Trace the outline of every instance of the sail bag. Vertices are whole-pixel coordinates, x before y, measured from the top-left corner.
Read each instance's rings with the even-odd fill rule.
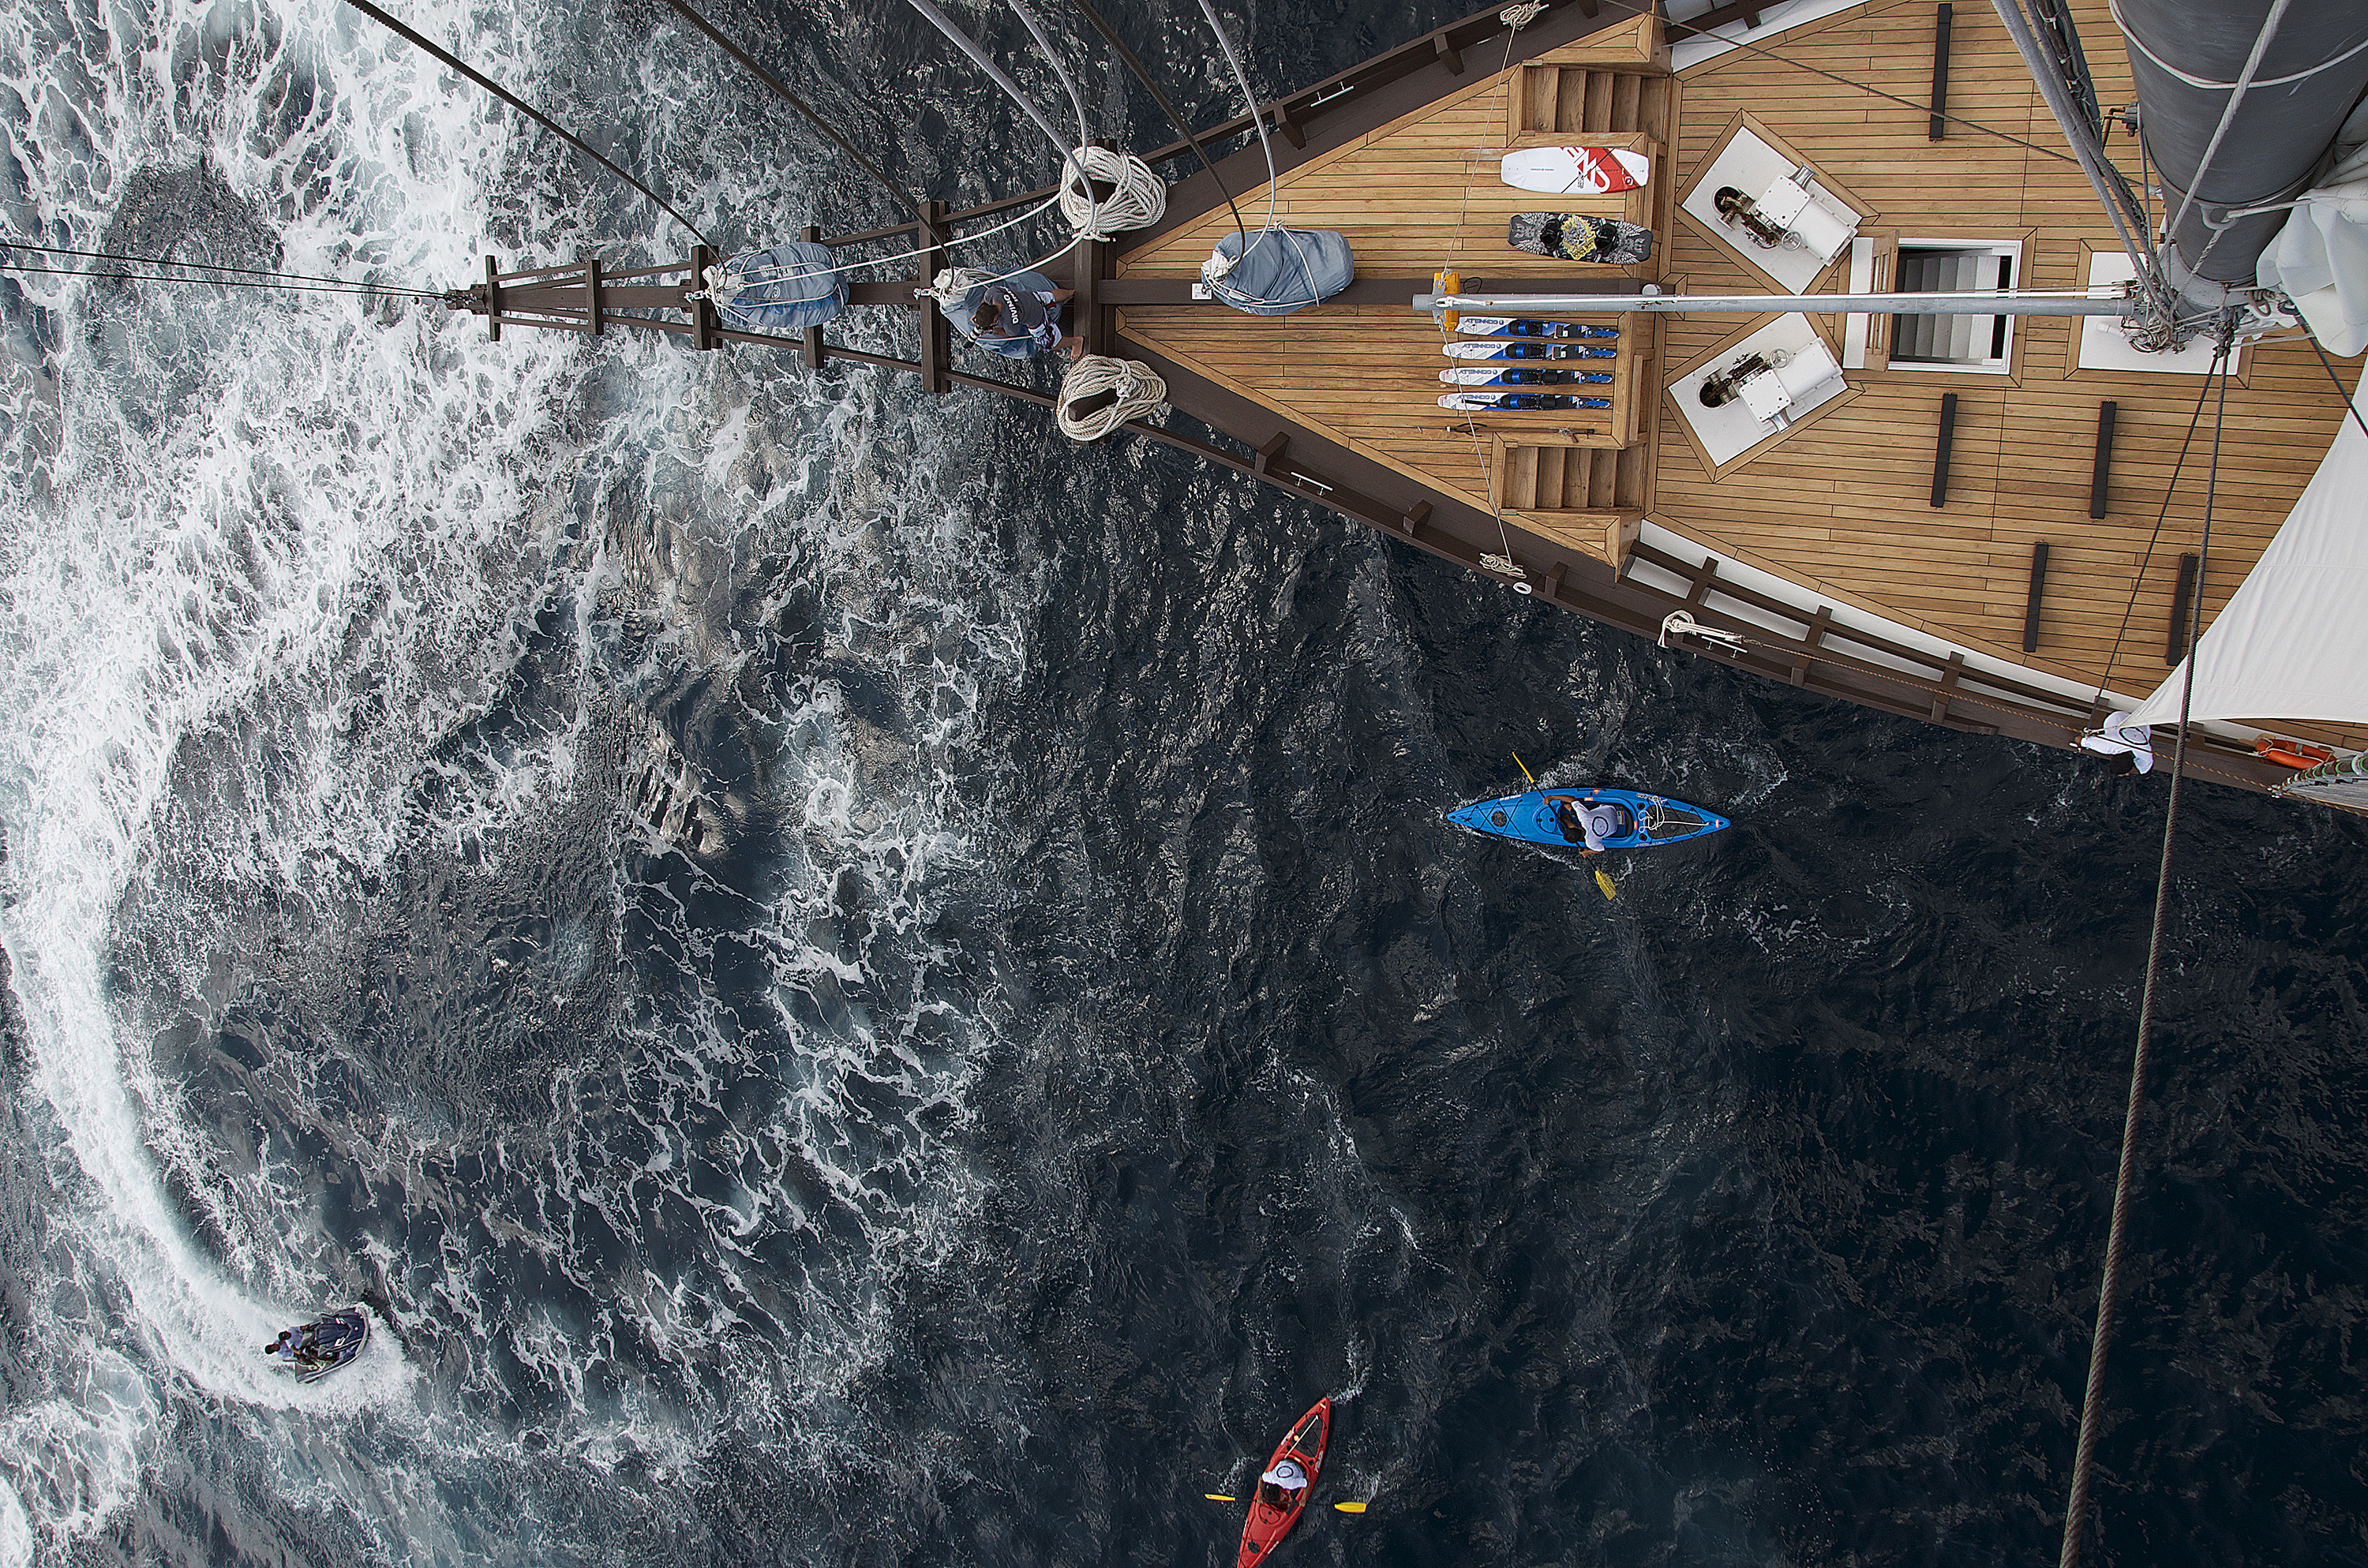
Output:
[[[1348,286],[1354,277],[1354,257],[1346,237],[1338,232],[1296,230],[1275,227],[1251,233],[1246,250],[1239,232],[1221,238],[1201,272],[1201,279],[1215,298],[1238,311],[1261,315],[1287,314],[1333,296]]]
[[[845,309],[848,287],[831,249],[818,243],[793,240],[768,249],[735,256],[723,269],[723,284],[716,293],[719,312],[727,328],[787,336],[830,322]]]

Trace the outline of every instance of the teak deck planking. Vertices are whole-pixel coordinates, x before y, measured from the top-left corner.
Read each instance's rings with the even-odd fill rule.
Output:
[[[2180,554],[2198,549],[2214,413],[2207,405],[2167,513],[2165,493],[2205,377],[2076,369],[2077,318],[2019,318],[2013,376],[1889,368],[1846,371],[1859,396],[1713,480],[1684,440],[1652,429],[1658,407],[1479,415],[1477,440],[1437,405],[1440,334],[1406,305],[1314,311],[1261,320],[1206,305],[1122,310],[1121,332],[1405,473],[1486,509],[1493,496],[1522,527],[1568,537],[1539,499],[1598,514],[1650,494],[1653,520],[1724,556],[1762,567],[1826,597],[2026,666],[2141,695],[2158,685]],[[1573,265],[1513,251],[1502,238],[1510,214],[1544,208],[1645,218],[1657,228],[1655,262],[1634,268],[1587,268],[1608,278],[1681,276],[1691,292],[1766,292],[1766,282],[1689,223],[1669,222],[1670,201],[1744,109],[1875,210],[1861,232],[1918,238],[2023,237],[2022,285],[2078,287],[2090,252],[2119,249],[2093,192],[2061,149],[2062,138],[1996,17],[1960,6],[1952,33],[1949,113],[2037,142],[2030,149],[1955,123],[1939,143],[1927,137],[1933,4],[1868,4],[1781,35],[1768,45],[1791,60],[1908,98],[1896,104],[1744,49],[1675,78],[1588,73],[1575,102],[1549,66],[1488,74],[1485,48],[1465,51],[1473,85],[1288,175],[1277,219],[1347,233],[1363,274],[1420,278],[1445,265],[1493,278],[1571,274]],[[2274,534],[2333,438],[2344,404],[2306,342],[2250,346],[2228,388],[2204,610],[2207,625]],[[1531,145],[1641,115],[1664,134],[1645,197],[1552,197],[1501,187],[1494,166],[1514,116],[1543,124],[1543,85],[1556,85],[1560,137],[1531,128]],[[1745,318],[1710,313],[1622,320],[1621,369],[1641,379],[1632,398],[1656,405],[1667,372],[1702,356]],[[1126,276],[1190,277],[1232,219],[1222,210],[1126,257]],[[2101,104],[2130,102],[2135,89],[2104,4],[2077,4]],[[2096,411],[2109,398],[2119,404],[2107,517],[2087,516]],[[1596,451],[1586,477],[1533,446],[1566,447],[1613,417],[1636,421],[1628,452]],[[1946,506],[1928,506],[1938,409],[1952,392],[1959,401]],[[2032,547],[2044,540],[2051,552],[2037,653],[2021,652]],[[1846,260],[1827,270],[1815,291],[1846,287]],[[2120,134],[2109,149],[2136,170],[2134,142]],[[1839,341],[1842,318],[1818,318]]]

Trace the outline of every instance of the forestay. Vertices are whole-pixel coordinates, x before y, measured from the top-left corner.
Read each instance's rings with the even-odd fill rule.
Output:
[[[2255,567],[2196,645],[2192,719],[2368,721],[2368,642],[2356,634],[2368,619],[2368,437],[2362,434],[2359,395],[2355,389],[2351,412],[2294,509]],[[2181,708],[2183,664],[2133,715],[2135,724],[2176,723]]]

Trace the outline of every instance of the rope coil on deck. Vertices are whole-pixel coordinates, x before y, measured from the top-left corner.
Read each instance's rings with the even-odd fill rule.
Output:
[[[1063,380],[1058,403],[1058,422],[1063,434],[1080,443],[1100,440],[1121,426],[1166,406],[1167,383],[1147,363],[1089,354],[1077,360]],[[1105,392],[1116,392],[1116,401],[1084,416],[1072,415],[1072,406]]]
[[[1058,196],[1062,216],[1081,239],[1101,242],[1119,233],[1151,226],[1164,215],[1167,206],[1166,182],[1139,157],[1089,143],[1074,151]],[[1097,201],[1088,182],[1108,183],[1118,187],[1110,197]]]

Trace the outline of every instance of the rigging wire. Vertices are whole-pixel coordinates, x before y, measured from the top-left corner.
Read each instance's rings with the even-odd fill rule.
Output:
[[[1039,53],[1060,84],[1070,101],[1077,127],[1076,147],[1082,148],[1090,142],[1091,136],[1087,109],[1076,84],[1062,62],[1042,26],[1022,0],[1006,0],[1006,4],[1020,20],[1034,42]]]
[[[702,245],[710,243],[697,224],[645,184],[551,119],[429,40],[368,0],[346,0],[350,5],[543,126],[625,182],[681,223]]]
[[[2160,337],[2168,304],[2159,256],[2144,226],[2146,217],[2132,194],[2127,178],[2107,157],[2100,138],[2066,86],[2058,61],[2041,41],[2022,0],[1992,0],[1993,6],[2022,59],[2027,73],[2056,122],[2059,131],[2102,205],[2131,263],[2134,276],[2146,287],[2150,306],[2146,316],[2149,338]]]
[[[353,289],[329,286],[209,278],[148,277],[110,268],[51,267],[0,260],[0,273],[108,278],[131,282],[169,283],[333,294],[347,297],[361,297],[372,294],[425,299],[443,299],[443,293],[411,290]]]
[[[1279,178],[1263,110],[1258,103],[1230,38],[1209,0],[1199,0],[1200,7],[1216,37],[1258,136],[1268,174],[1268,209],[1260,237],[1273,229],[1279,186]]]
[[[1057,148],[1065,161],[1075,169],[1075,159],[1070,146],[1042,110],[992,58],[930,0],[906,0],[909,5],[939,29],[942,34],[984,71],[1023,113]]]
[[[1247,244],[1247,227],[1235,201],[1196,133],[1185,122],[1172,102],[1150,76],[1141,62],[1088,0],[1072,1],[1148,91],[1169,121],[1190,145],[1233,213],[1243,245]]]
[[[2101,1420],[2104,1373],[2120,1289],[2128,1209],[2136,1174],[2137,1134],[2150,1059],[2150,1047],[2192,709],[2203,596],[2225,416],[2231,335],[2225,326],[2214,365],[2220,380],[2196,586],[2191,607],[2188,648],[2136,1042],[2134,1051],[2120,1157],[2058,1568],[2077,1568],[2088,1516],[2089,1481]]]
[[[922,215],[922,204],[866,157],[815,110],[787,87],[777,75],[766,69],[683,0],[666,0],[675,11],[761,80],[884,188],[918,220]]]
[[[1279,177],[1264,112],[1258,100],[1242,62],[1211,1],[1199,0],[1200,7],[1216,37],[1257,132],[1268,174],[1266,216],[1258,238],[1246,240],[1231,263],[1217,267],[1221,257],[1213,253],[1201,276],[1212,291],[1226,287],[1224,277],[1247,261],[1250,253],[1270,234],[1281,232],[1299,263],[1301,276],[1311,297],[1298,303],[1315,304],[1315,272],[1298,239],[1286,229],[1279,230],[1274,219],[1279,198]]]
[[[2144,555],[2133,581],[2131,592],[2116,637],[2096,683],[2098,699],[2102,700],[2106,685],[2110,680],[2148,566],[2173,502],[2179,479],[2203,410],[2212,390],[2212,377],[2207,370],[2167,486],[2163,503]]]
[[[306,291],[334,291],[442,299],[445,291],[394,285],[375,285],[364,280],[289,273],[276,270],[47,245],[0,235],[0,250],[15,250],[62,257],[114,261],[143,266],[236,275],[220,279],[158,278],[135,279],[143,281],[216,282],[224,287],[320,286]],[[24,271],[63,271],[68,269],[38,268],[8,264],[6,269]],[[134,275],[93,271],[73,275],[131,277]],[[269,281],[238,282],[237,278]]]

